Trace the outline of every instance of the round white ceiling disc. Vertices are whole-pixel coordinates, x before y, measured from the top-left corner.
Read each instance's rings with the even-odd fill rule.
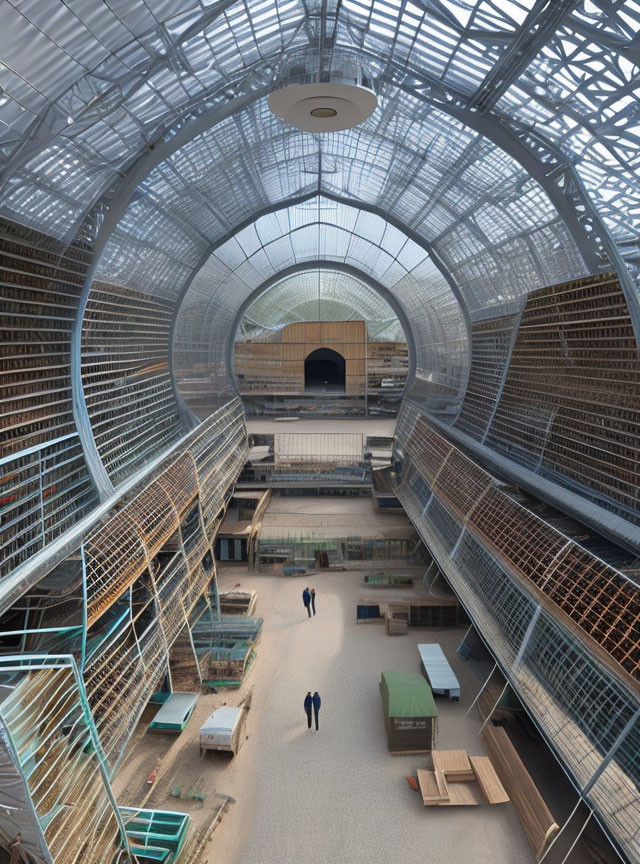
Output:
[[[304,131],[315,132],[333,132],[354,127],[365,121],[373,112],[377,104],[377,98],[371,90],[354,85],[327,83],[326,84],[292,85],[272,92],[268,98],[269,106],[272,112],[290,124]],[[312,111],[329,114],[329,116],[313,116]]]

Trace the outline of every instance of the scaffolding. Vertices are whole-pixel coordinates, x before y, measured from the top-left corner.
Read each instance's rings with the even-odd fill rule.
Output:
[[[176,449],[138,483],[133,495],[117,494],[100,520],[78,536],[78,547],[43,579],[37,596],[50,599],[24,602],[39,627],[27,628],[28,610],[25,614],[25,629],[12,634],[25,646],[20,656],[0,657],[0,740],[3,746],[2,761],[15,781],[15,789],[0,790],[0,798],[20,794],[30,830],[22,834],[27,848],[38,860],[69,864],[112,864],[123,856],[131,861],[131,831],[125,831],[109,785],[124,755],[126,745],[150,696],[172,677],[169,659],[172,647],[198,615],[197,603],[208,604],[208,591],[216,579],[212,547],[234,484],[247,456],[247,441],[241,406],[236,399],[188,434]],[[171,851],[173,861],[182,860],[179,848]]]
[[[406,404],[398,429],[398,442],[405,454],[402,481],[397,488],[398,497],[473,621],[489,645],[509,681],[576,785],[632,862],[640,861],[640,844],[637,833],[637,813],[640,806],[640,710],[638,701],[640,674],[640,591],[634,583],[500,491],[492,478],[441,435],[418,409]]]
[[[640,473],[638,466],[640,403],[640,362],[629,309],[617,275],[609,272],[539,289],[528,295],[518,327],[503,384],[497,393],[497,405],[484,430],[487,445],[533,471],[578,493],[636,524],[640,523]],[[471,433],[468,399],[460,428]],[[474,356],[474,376],[481,375],[482,364],[477,367]],[[504,356],[506,336],[503,336],[499,356]]]

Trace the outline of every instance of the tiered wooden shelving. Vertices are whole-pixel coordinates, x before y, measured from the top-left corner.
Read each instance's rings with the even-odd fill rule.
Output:
[[[609,273],[585,278],[535,291],[528,297],[515,342],[503,391],[487,439],[488,445],[557,482],[574,489],[629,520],[640,524],[640,362],[632,324],[617,276]]]
[[[101,457],[114,483],[118,483],[159,449],[173,442],[179,434],[177,407],[172,389],[168,366],[168,352],[172,305],[166,301],[138,290],[95,281],[84,313],[82,351],[83,385],[93,434]]]
[[[70,339],[78,298],[87,274],[90,257],[89,247],[80,242],[67,247],[42,234],[0,218],[0,296],[3,302],[0,317],[0,355],[2,362],[0,377],[0,562],[0,576],[5,575],[65,530],[96,502],[95,492],[90,481],[73,421],[70,367]]]
[[[511,342],[516,319],[513,315],[473,323],[471,328],[472,358],[468,383],[464,398],[460,415],[456,423],[457,427],[478,440],[483,436],[495,405]]]
[[[576,628],[576,633],[593,640],[615,663],[636,680],[640,680],[640,590],[621,573],[600,560],[497,489],[492,478],[445,439],[424,418],[419,417],[406,445],[408,457],[420,470],[438,499],[460,523],[464,524],[510,572],[564,613]]]
[[[366,383],[369,413],[396,413],[398,404],[406,383],[409,366],[407,343],[399,342],[367,341]]]

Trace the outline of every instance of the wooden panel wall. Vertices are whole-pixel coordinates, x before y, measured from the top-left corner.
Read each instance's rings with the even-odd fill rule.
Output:
[[[616,274],[609,272],[534,291],[528,297],[509,365],[505,384],[486,443],[537,472],[577,491],[624,517],[640,523],[640,358],[627,305]]]
[[[345,388],[348,395],[365,395],[368,367],[373,362],[379,375],[397,376],[398,370],[391,366],[385,355],[384,362],[380,359],[380,348],[391,348],[391,354],[400,358],[399,362],[408,368],[406,344],[402,343],[389,343],[367,342],[366,324],[363,320],[342,322],[300,322],[288,325],[282,329],[280,342],[237,342],[235,346],[235,372],[238,377],[241,393],[245,395],[261,393],[299,394],[304,392],[304,360],[310,353],[321,348],[328,348],[342,355],[345,360]],[[377,380],[373,383],[380,389]]]
[[[235,343],[235,371],[239,378],[241,392],[245,394],[260,392],[287,393],[303,393],[305,388],[304,367],[305,357],[319,348],[328,348],[342,355],[345,360],[345,392],[350,395],[364,395],[366,367],[366,325],[364,321],[343,322],[298,322],[288,325],[281,330],[281,342],[265,343]]]

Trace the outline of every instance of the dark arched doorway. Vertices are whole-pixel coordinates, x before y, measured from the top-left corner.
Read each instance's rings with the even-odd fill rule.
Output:
[[[327,390],[335,392],[345,392],[345,360],[343,356],[334,350],[326,348],[320,348],[310,353],[305,360],[305,391],[312,390]]]

